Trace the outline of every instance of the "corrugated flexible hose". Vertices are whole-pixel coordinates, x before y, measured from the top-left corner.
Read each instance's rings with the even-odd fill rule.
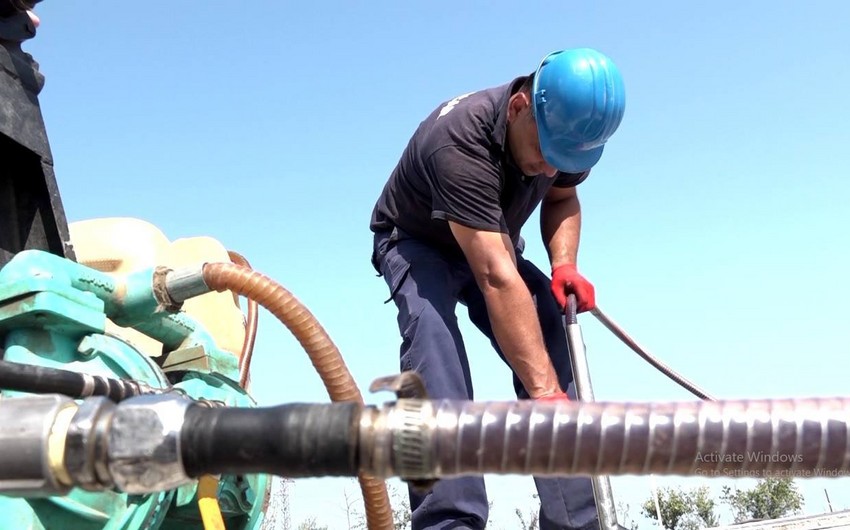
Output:
[[[475,402],[444,400],[401,400],[383,413],[398,416],[385,423],[399,426],[392,437],[396,456],[387,469],[371,471],[379,476],[396,475],[409,479],[426,479],[485,473],[535,475],[618,475],[755,476],[780,475],[836,477],[850,475],[850,398],[706,401],[662,403],[597,402],[593,403]],[[380,468],[379,460],[368,456],[361,461],[370,461]]]
[[[332,401],[337,402],[349,401],[363,404],[364,400],[338,349],[324,329],[310,311],[286,289],[275,281],[260,273],[231,263],[207,263],[203,269],[203,278],[209,288],[221,292],[229,290],[255,301],[270,312],[286,326],[303,347],[323,382]],[[392,512],[386,487],[383,481],[370,476],[360,475],[359,480],[364,500],[367,522],[369,529],[388,530],[393,529]]]
[[[551,476],[590,475],[640,475],[653,474],[713,477],[750,477],[773,476],[828,477],[850,476],[850,398],[706,401],[658,403],[506,401],[480,402],[402,398],[379,407],[362,407],[356,403],[292,404],[250,409],[191,407],[187,412],[182,442],[184,464],[189,475],[266,472],[291,477],[355,476],[396,477],[426,485],[432,480],[465,475],[497,474]]]

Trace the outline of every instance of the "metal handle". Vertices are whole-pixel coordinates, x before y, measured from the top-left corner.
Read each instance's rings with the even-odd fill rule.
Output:
[[[567,303],[564,312],[566,318],[567,324],[577,324],[577,302],[575,294],[568,294],[567,299]]]
[[[565,330],[570,352],[577,398],[583,402],[593,402],[594,398],[584,342],[581,330],[577,320],[577,302],[574,294],[568,294],[564,317],[565,321]],[[616,509],[614,504],[612,490],[608,476],[591,476],[601,530],[615,530],[619,527],[616,516]]]

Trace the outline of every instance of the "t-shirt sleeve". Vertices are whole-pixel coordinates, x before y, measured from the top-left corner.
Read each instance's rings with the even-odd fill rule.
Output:
[[[426,168],[430,175],[432,190],[432,218],[450,221],[475,229],[508,233],[500,202],[502,184],[499,169],[489,160],[453,145],[440,148],[428,158]]]
[[[559,172],[555,179],[553,186],[563,188],[575,187],[584,181],[590,175],[590,169],[580,173],[569,173]]]

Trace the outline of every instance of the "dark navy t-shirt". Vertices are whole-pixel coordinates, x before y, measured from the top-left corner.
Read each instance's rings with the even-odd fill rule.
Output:
[[[520,77],[505,85],[459,96],[442,104],[421,123],[409,142],[377,201],[372,213],[370,227],[373,232],[390,231],[396,227],[405,233],[453,253],[461,252],[448,225],[449,220],[468,227],[508,234],[516,246],[519,240],[521,228],[552,186],[571,187],[578,185],[588,176],[589,171],[578,174],[559,173],[553,178],[523,175],[513,162],[506,142],[507,108],[509,97],[521,87],[525,77]]]

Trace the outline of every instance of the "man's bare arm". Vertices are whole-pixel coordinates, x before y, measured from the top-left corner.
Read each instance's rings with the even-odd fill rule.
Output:
[[[469,263],[478,285],[484,296],[495,337],[507,360],[533,399],[561,392],[555,371],[547,353],[535,307],[527,287],[518,272],[511,242],[507,235],[503,234],[472,229],[450,221],[450,226]]]
[[[546,246],[552,268],[554,269],[561,265],[576,263],[581,231],[581,207],[575,188],[562,188],[552,187],[542,202],[540,218],[541,226],[541,235]]]

